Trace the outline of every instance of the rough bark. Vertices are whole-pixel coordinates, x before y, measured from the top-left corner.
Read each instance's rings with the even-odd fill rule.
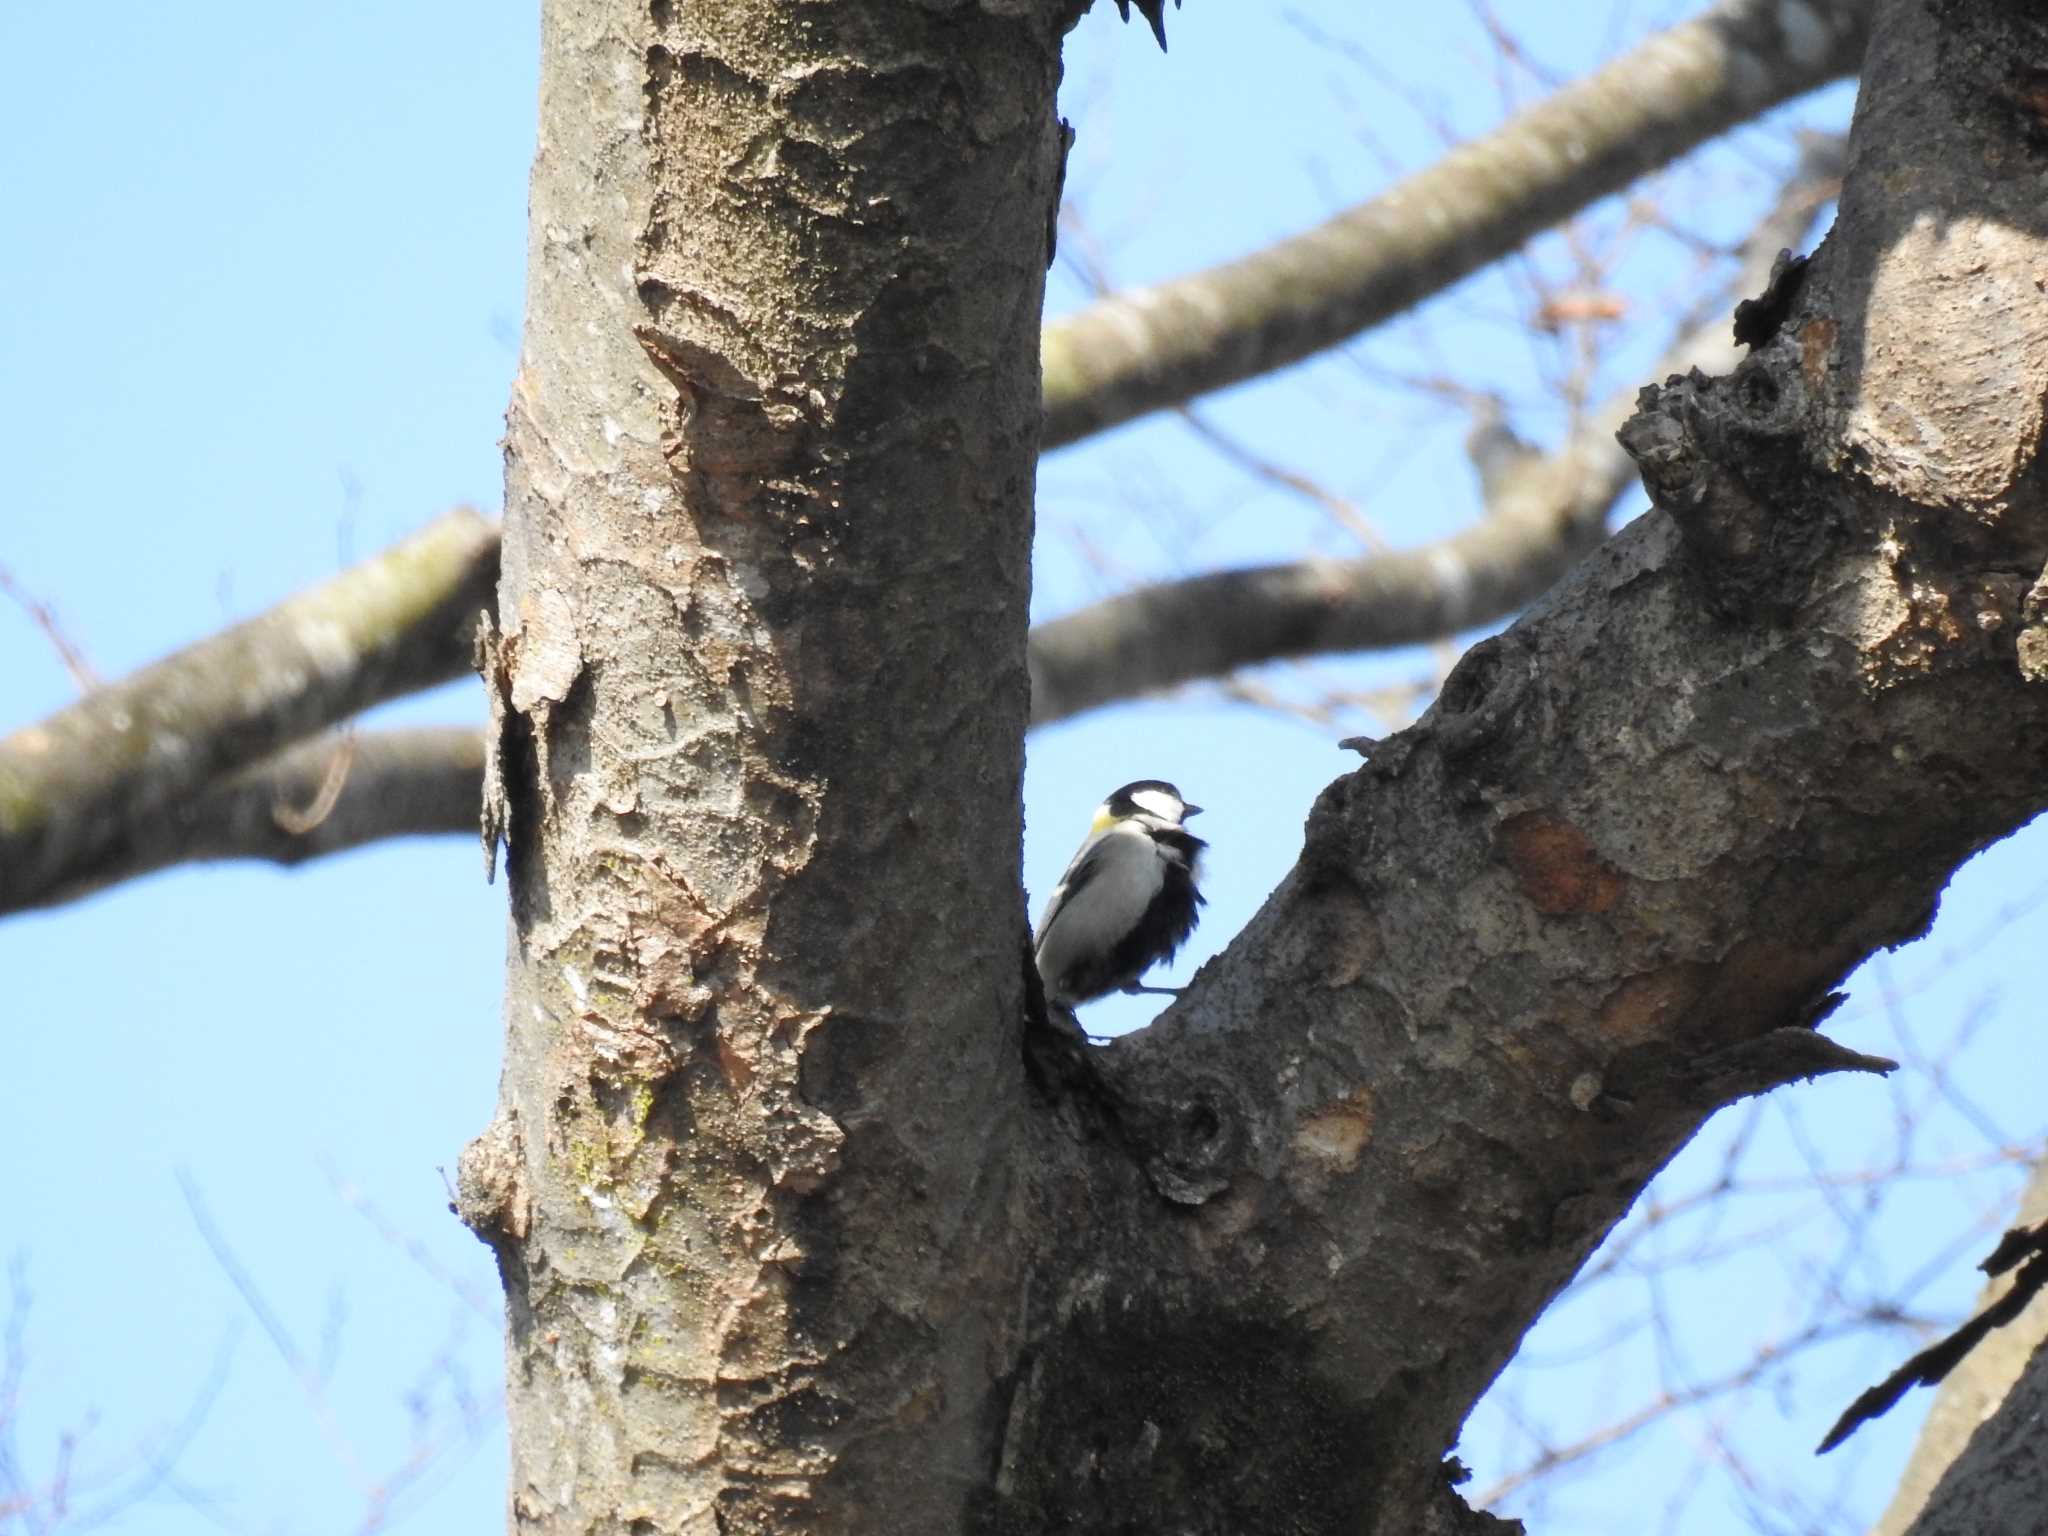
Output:
[[[2039,663],[2048,523],[2039,462],[2048,374],[2048,234],[2041,205],[2043,24],[2023,8],[1898,4],[1886,6],[1867,67],[1839,223],[1809,269],[1779,292],[1786,318],[1731,377],[1678,379],[1649,391],[1626,436],[1658,504],[1508,632],[1469,653],[1429,715],[1320,800],[1300,868],[1162,1024],[1108,1053],[1142,1123],[1159,1129],[1147,1165],[1161,1193],[1201,1204],[1173,1241],[1099,1284],[1110,1317],[1166,1272],[1185,1301],[1155,1326],[1157,1348],[1196,1352],[1256,1320],[1285,1320],[1272,1352],[1376,1427],[1369,1471],[1331,1456],[1351,1529],[1407,1530],[1435,1459],[1527,1326],[1659,1164],[1729,1097],[1838,1063],[1816,1029],[1838,981],[1867,952],[1921,932],[1954,864],[2041,808],[2048,705]],[[1276,1403],[1241,1385],[1237,1412],[1272,1423],[1308,1389],[1275,1381]],[[1071,1402],[1045,1411],[1045,1449],[1070,1451]]]
[[[1018,1056],[1027,956],[1018,869],[1031,499],[1039,417],[1036,335],[1063,139],[1053,108],[1063,7],[1016,3],[549,0],[524,357],[509,422],[505,564],[487,672],[500,716],[493,813],[506,833],[512,924],[501,1110],[461,1168],[465,1216],[496,1244],[507,1286],[513,1528],[569,1532],[960,1531],[963,1505],[989,1477],[990,1368],[1011,1356],[1023,1276],[1012,1152],[1028,1099]]]
[[[597,0],[550,4],[527,360],[512,419],[502,632],[488,649],[514,910],[501,1113],[463,1160],[464,1214],[497,1248],[509,1291],[514,1527],[558,1531],[1403,1533],[1478,1529],[1439,1471],[1465,1414],[1537,1315],[1658,1167],[1722,1103],[1804,1075],[1881,1067],[1819,1034],[1835,985],[1865,953],[1921,931],[1952,868],[2047,800],[2048,517],[2039,462],[2048,376],[2042,24],[2021,8],[1891,0],[1877,35],[1837,232],[1752,320],[1755,353],[1732,374],[1652,388],[1625,436],[1658,506],[1453,674],[1432,712],[1320,798],[1298,869],[1159,1025],[1099,1053],[1046,1028],[1027,987],[1015,869],[1036,299],[1057,163],[1055,21],[1020,5],[786,7],[759,0],[637,17]]]
[[[1703,14],[1671,28],[1375,198],[1307,232],[1220,267],[1110,297],[1048,328],[1044,343],[1047,447],[1061,446],[1134,417],[1264,373],[1328,348],[1442,290],[1583,208],[1736,124],[1857,68],[1867,39],[1873,0],[1723,0]]]

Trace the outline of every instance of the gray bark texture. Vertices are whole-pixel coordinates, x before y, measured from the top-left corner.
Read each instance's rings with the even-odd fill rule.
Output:
[[[1835,233],[1746,317],[1747,361],[1647,390],[1623,437],[1657,504],[1511,629],[1466,656],[1430,713],[1318,799],[1295,872],[1157,1026],[1096,1052],[1049,1028],[1027,966],[1017,867],[1037,309],[1062,141],[1051,104],[1066,10],[1026,0],[548,4],[526,355],[513,401],[499,626],[483,649],[497,717],[486,819],[506,843],[513,909],[500,1111],[462,1161],[462,1212],[496,1249],[508,1290],[513,1529],[581,1533],[1400,1533],[1480,1530],[1441,1470],[1465,1415],[1541,1312],[1656,1170],[1721,1104],[1807,1075],[1884,1068],[1818,1033],[1838,983],[1866,953],[1920,933],[1952,868],[2048,801],[2048,517],[2040,459],[2048,384],[2048,41],[2031,6],[1888,0],[1878,21]]]

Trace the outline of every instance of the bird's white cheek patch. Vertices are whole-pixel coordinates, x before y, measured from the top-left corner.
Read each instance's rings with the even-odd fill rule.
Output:
[[[1183,807],[1169,795],[1155,790],[1139,790],[1131,796],[1131,801],[1142,809],[1167,821],[1177,823],[1181,818]]]

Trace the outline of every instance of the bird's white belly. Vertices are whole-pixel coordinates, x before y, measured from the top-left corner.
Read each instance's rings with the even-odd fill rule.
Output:
[[[1164,864],[1149,835],[1139,828],[1110,831],[1106,836],[1124,845],[1105,851],[1108,855],[1102,868],[1061,906],[1048,930],[1039,953],[1039,970],[1048,977],[1060,977],[1079,956],[1099,952],[1129,929],[1164,885]]]

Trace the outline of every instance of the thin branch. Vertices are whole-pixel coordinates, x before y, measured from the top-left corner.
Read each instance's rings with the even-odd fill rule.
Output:
[[[1982,1401],[1981,1415],[1947,1428],[1953,1439],[1953,1461],[1926,1469],[1933,1481],[1918,1512],[1899,1528],[1888,1517],[1878,1530],[1904,1529],[1905,1536],[1985,1536],[2038,1530],[2043,1503],[2048,1500],[2048,1461],[2040,1453],[2040,1427],[2048,1412],[2048,1351],[2016,1349],[1999,1368],[2001,1392]]]
[[[14,601],[46,638],[80,691],[88,692],[100,686],[100,679],[83,652],[70,638],[52,607],[36,598],[23,587],[6,566],[0,564],[0,592]]]
[[[1805,1351],[1857,1334],[1889,1318],[1854,1317],[1809,1327],[1792,1338],[1764,1347],[1741,1366],[1708,1380],[1665,1387],[1652,1398],[1562,1446],[1543,1446],[1528,1463],[1509,1472],[1471,1498],[1475,1508],[1492,1508],[1529,1485],[1616,1446],[1659,1420],[1746,1390]]]
[[[1532,466],[1479,524],[1422,549],[1363,559],[1321,559],[1208,574],[1130,591],[1036,627],[1030,651],[1034,727],[1049,724],[1109,702],[1225,673],[1254,663],[1321,652],[1364,650],[1423,642],[1483,625],[1514,612],[1545,590],[1604,535],[1605,512],[1621,484],[1589,479],[1578,458]]]
[[[1245,473],[1287,491],[1322,509],[1329,517],[1368,550],[1381,555],[1392,553],[1392,547],[1356,504],[1306,475],[1265,457],[1213,422],[1207,414],[1191,406],[1177,407],[1178,414],[1195,436]]]
[[[1529,109],[1383,194],[1305,233],[1223,266],[1108,299],[1046,329],[1043,350],[1047,448],[1064,445],[1124,421],[1306,358],[1416,304],[1707,139],[1857,68],[1867,39],[1870,0],[1724,0],[1705,13],[1652,37],[1605,68]]]
[[[302,1393],[321,1432],[347,1473],[366,1493],[371,1486],[355,1450],[327,1401],[324,1387],[285,1326],[213,1220],[196,1183],[189,1173],[180,1169],[176,1178],[194,1225],[211,1254],[266,1336]]]
[[[2015,1320],[2048,1285],[2048,1222],[2038,1226],[2008,1231],[1995,1253],[1980,1266],[1995,1277],[2013,1271],[2009,1287],[1968,1321],[1935,1344],[1919,1352],[1876,1385],[1866,1390],[1844,1411],[1820,1443],[1818,1453],[1826,1453],[1842,1443],[1864,1423],[1883,1415],[1915,1385],[1938,1385],[1993,1331]],[[2013,1268],[2022,1253],[2026,1261]]]

